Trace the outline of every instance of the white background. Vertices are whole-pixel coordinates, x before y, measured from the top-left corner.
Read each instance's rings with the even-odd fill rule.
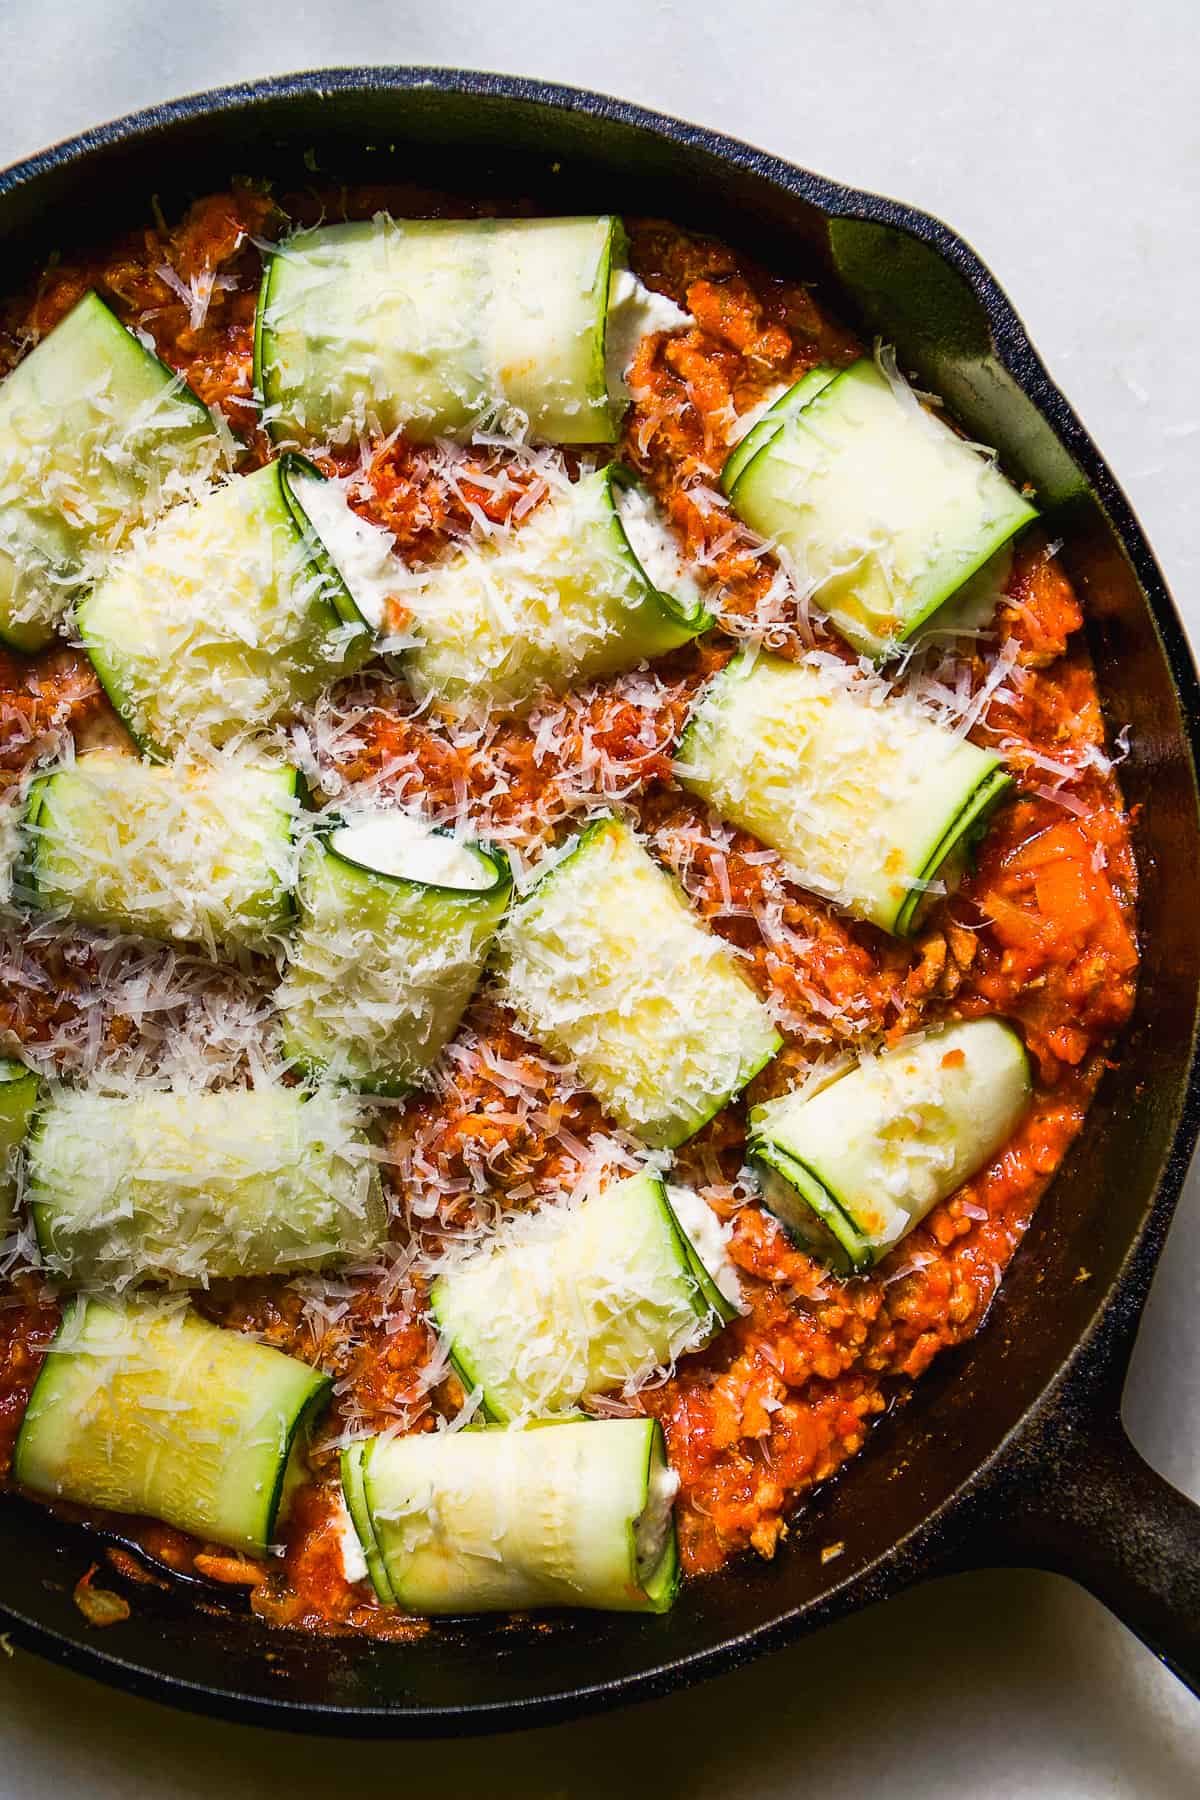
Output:
[[[841,180],[893,194],[941,215],[975,245],[1011,294],[1044,356],[1130,492],[1194,633],[1200,637],[1200,554],[1195,531],[1200,465],[1200,226],[1197,207],[1200,57],[1195,0],[1052,0],[1016,6],[988,0],[679,0],[411,1],[87,0],[0,0],[0,165],[119,112],[207,86],[299,68],[373,62],[430,62],[524,73],[606,90],[731,132]],[[362,1791],[563,1800],[620,1793],[713,1797],[886,1793],[890,1800],[1001,1800],[1010,1796],[1194,1798],[1200,1788],[1200,1707],[1092,1600],[1055,1577],[990,1573],[939,1583],[828,1631],[742,1674],[622,1715],[481,1744],[346,1747],[195,1720],[103,1690],[22,1654],[0,1664],[0,1797],[205,1800],[222,1788],[244,1800]],[[1151,1297],[1125,1405],[1134,1440],[1163,1473],[1200,1499],[1200,1192],[1192,1177]]]

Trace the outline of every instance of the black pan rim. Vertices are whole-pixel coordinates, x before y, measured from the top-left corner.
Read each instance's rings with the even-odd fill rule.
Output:
[[[54,144],[0,172],[0,200],[52,169],[69,167],[110,146],[136,147],[138,139],[184,122],[289,97],[329,99],[366,89],[426,90],[520,101],[626,125],[702,152],[730,167],[748,171],[828,214],[891,226],[931,246],[968,285],[987,314],[997,356],[1068,450],[1111,519],[1147,600],[1187,727],[1193,784],[1200,778],[1200,683],[1180,616],[1132,506],[1085,427],[1041,360],[1005,291],[976,252],[941,219],[893,199],[838,183],[728,135],[599,92],[525,77],[433,66],[381,65],[316,69],[235,83],[143,108]],[[680,1687],[730,1671],[821,1626],[911,1585],[942,1530],[982,1491],[1011,1443],[1023,1434],[1056,1391],[1095,1356],[1119,1314],[1137,1318],[1200,1134],[1200,1044],[1193,1033],[1184,1092],[1161,1176],[1115,1277],[1099,1295],[1074,1350],[992,1454],[912,1532],[817,1601],[687,1657],[667,1658],[633,1676],[534,1699],[435,1707],[367,1707],[258,1698],[218,1685],[187,1682],[99,1647],[80,1646],[0,1602],[0,1617],[14,1641],[54,1662],[132,1694],[193,1712],[285,1730],[326,1735],[446,1737],[524,1730],[657,1698]]]

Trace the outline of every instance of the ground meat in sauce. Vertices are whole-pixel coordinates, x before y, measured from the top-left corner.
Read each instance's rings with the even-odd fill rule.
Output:
[[[681,1152],[678,1167],[733,1224],[732,1253],[744,1277],[748,1313],[639,1403],[661,1419],[681,1485],[678,1513],[684,1568],[711,1572],[746,1546],[770,1557],[804,1494],[862,1448],[870,1423],[940,1351],[977,1331],[1042,1192],[1081,1125],[1105,1058],[1133,1005],[1136,871],[1118,784],[1106,758],[1095,679],[1079,637],[1080,607],[1058,562],[1035,531],[1021,544],[983,657],[958,651],[955,676],[976,691],[999,659],[1012,671],[981,709],[971,736],[1005,752],[1019,783],[959,893],[935,906],[912,944],[849,922],[790,882],[750,837],[715,826],[670,780],[670,755],[691,698],[745,630],[792,656],[812,640],[842,656],[846,647],[796,615],[769,559],[750,549],[713,493],[736,416],[819,361],[847,364],[862,348],[800,283],[782,281],[724,247],[658,222],[631,223],[631,262],[642,278],[689,310],[695,327],[641,346],[619,454],[642,472],[718,595],[725,628],[641,674],[600,685],[473,742],[414,709],[396,682],[370,675],[333,703],[324,754],[327,788],[382,777],[395,796],[487,821],[531,850],[564,833],[587,804],[619,798],[777,1008],[790,1033],[778,1062]],[[785,1088],[814,1056],[949,1015],[1005,1014],[1020,1025],[1038,1071],[1034,1107],[1005,1151],[924,1221],[872,1275],[839,1284],[796,1248],[739,1184],[747,1104]],[[453,1375],[439,1374],[421,1280],[406,1271],[402,1246],[385,1290],[348,1282],[340,1309],[315,1309],[301,1282],[242,1281],[196,1297],[206,1315],[332,1370],[337,1380],[333,1413],[311,1457],[317,1481],[302,1494],[286,1530],[286,1554],[268,1569],[147,1522],[140,1539],[158,1562],[251,1590],[253,1609],[270,1623],[313,1631],[411,1635],[424,1627],[377,1608],[342,1576],[332,1509],[336,1435],[347,1425],[425,1430],[464,1401]],[[58,264],[4,315],[2,369],[93,285],[246,439],[246,467],[269,454],[255,423],[251,347],[261,242],[292,219],[464,209],[412,190],[280,196],[249,185],[199,202],[173,231],[161,221],[98,255]],[[389,1177],[419,1237],[528,1204],[573,1182],[592,1138],[610,1131],[596,1102],[551,1068],[484,994],[473,1006],[436,1085],[389,1122]],[[399,554],[420,561],[441,553],[480,513],[501,522],[539,498],[536,468],[493,448],[447,454],[397,439],[361,462],[343,459],[357,508],[393,533]],[[66,648],[27,663],[0,655],[0,787],[64,737],[102,727],[106,704],[85,661]],[[0,974],[0,1025],[13,1045],[43,1038],[69,1018],[95,949],[47,944],[24,948],[24,980]],[[14,1434],[58,1311],[26,1277],[0,1303],[0,1469],[7,1475]],[[104,1026],[117,1046],[138,1036],[118,1012]]]

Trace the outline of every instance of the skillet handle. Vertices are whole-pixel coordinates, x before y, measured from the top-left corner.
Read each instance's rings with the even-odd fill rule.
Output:
[[[1200,1694],[1200,1507],[1152,1469],[1132,1445],[1119,1418],[1114,1415],[1055,1449],[1066,1479],[1036,1486],[1010,1520],[1012,1561],[1026,1560],[1077,1580],[1136,1634],[1193,1693]]]

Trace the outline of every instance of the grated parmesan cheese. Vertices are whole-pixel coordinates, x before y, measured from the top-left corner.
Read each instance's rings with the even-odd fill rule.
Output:
[[[799,664],[765,656],[735,659],[704,692],[693,713],[674,767],[679,780],[726,818],[780,851],[799,883],[853,914],[894,932],[908,929],[913,895],[936,890],[936,876],[949,871],[974,799],[1002,782],[999,759],[924,718],[917,708],[873,679],[856,677],[838,658],[814,653]]]
[[[28,802],[26,865],[13,897],[90,926],[200,944],[212,956],[273,950],[290,923],[291,895],[296,879],[294,834],[300,818],[293,771],[238,757],[159,767],[115,751],[97,750],[39,777]]]
[[[278,998],[286,1053],[305,1066],[320,1066],[332,1078],[395,1094],[417,1082],[451,1037],[478,982],[488,949],[508,899],[509,881],[503,866],[481,849],[435,834],[425,821],[401,810],[359,810],[325,840],[313,839],[302,854],[298,898],[300,917]]]
[[[22,360],[0,387],[0,633],[27,649],[45,644],[75,595],[97,580],[132,532],[182,501],[196,497],[230,461],[228,437],[180,379],[144,349],[92,292]]]
[[[404,594],[420,643],[404,664],[418,699],[460,712],[527,705],[544,686],[555,690],[627,668],[688,641],[708,623],[695,585],[647,495],[623,504],[609,468],[558,487],[518,530],[464,545],[454,557],[412,578]],[[652,557],[653,572],[637,561],[640,546]]]
[[[56,1089],[43,1104],[37,1134],[30,1147],[28,1191],[45,1266],[74,1285],[116,1290],[151,1279],[205,1287],[211,1279],[310,1268],[370,1253],[380,1241],[387,1220],[377,1170],[356,1104],[334,1092],[266,1086],[215,1093],[185,1088],[111,1095],[97,1089]]]
[[[780,1044],[761,1002],[737,969],[728,947],[705,929],[678,890],[626,826],[612,819],[597,823],[571,847],[513,914],[501,936],[500,992],[521,1023],[553,1053],[576,1064],[584,1081],[618,1122],[653,1146],[672,1146],[689,1137],[772,1057]]]
[[[252,474],[233,478],[196,504],[178,509],[140,533],[78,612],[85,647],[133,736],[160,752],[235,741],[262,729],[359,663],[371,651],[370,636],[339,577],[318,554],[313,528],[295,515],[287,497],[288,465],[276,461]]]
[[[679,1356],[709,1341],[723,1327],[683,1256],[658,1181],[638,1174],[573,1207],[554,1206],[511,1220],[480,1252],[461,1261],[436,1281],[432,1297],[436,1321],[447,1335],[464,1384],[478,1383],[491,1416],[507,1420],[526,1420],[570,1412],[584,1399],[617,1389],[627,1397],[661,1377]],[[718,1262],[725,1257],[717,1226]],[[717,1224],[702,1201],[696,1204]]]

